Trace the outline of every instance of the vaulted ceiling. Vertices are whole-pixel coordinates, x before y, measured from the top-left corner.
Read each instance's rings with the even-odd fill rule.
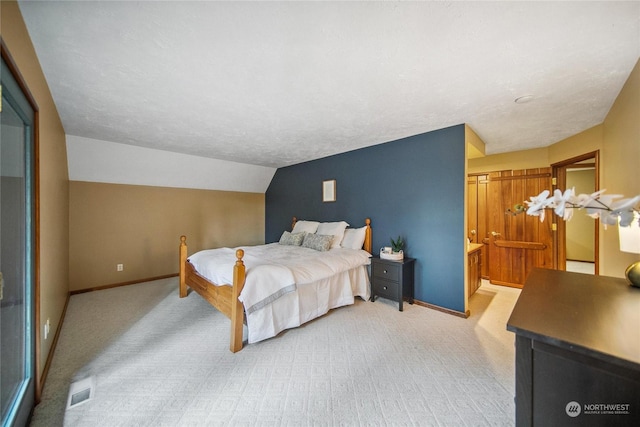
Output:
[[[489,154],[547,146],[602,122],[640,55],[640,2],[325,2],[47,1],[20,1],[19,5],[67,134],[101,140],[269,167],[289,165],[467,122],[485,143]]]

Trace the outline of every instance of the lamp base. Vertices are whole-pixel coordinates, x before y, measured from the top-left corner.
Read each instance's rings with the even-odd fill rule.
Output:
[[[640,288],[640,260],[630,265],[625,271],[625,275],[630,285],[636,287]]]

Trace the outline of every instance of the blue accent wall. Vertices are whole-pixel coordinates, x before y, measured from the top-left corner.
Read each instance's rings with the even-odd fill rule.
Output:
[[[265,242],[277,241],[284,230],[290,230],[292,218],[325,221],[345,220],[353,227],[361,227],[367,217],[372,220],[374,254],[383,246],[390,246],[390,239],[401,235],[405,240],[405,256],[416,258],[415,299],[464,313],[464,270],[466,261],[465,218],[464,203],[466,182],[465,169],[465,135],[464,124],[447,128],[312,161],[278,169],[266,193],[266,207]],[[322,203],[322,181],[331,179],[337,180],[336,202]]]

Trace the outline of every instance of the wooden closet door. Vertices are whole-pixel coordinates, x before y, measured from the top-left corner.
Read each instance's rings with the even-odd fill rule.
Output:
[[[488,195],[489,229],[489,277],[491,283],[517,287],[522,287],[530,271],[536,267],[553,268],[553,211],[548,211],[544,222],[540,222],[539,217],[530,216],[525,213],[514,214],[514,205],[520,204],[546,189],[551,190],[551,168],[493,172],[489,174]]]
[[[488,248],[489,240],[487,200],[488,174],[473,174],[468,176],[467,185],[468,183],[468,223],[467,236],[472,243],[482,244],[480,260],[481,277],[485,279],[489,279],[489,253]]]
[[[482,243],[483,245],[481,252],[481,277],[484,279],[489,279],[489,265],[490,261],[489,250],[489,245],[490,241],[489,236],[488,209],[488,175],[479,175],[477,183],[477,201],[478,205],[477,222],[478,243]]]

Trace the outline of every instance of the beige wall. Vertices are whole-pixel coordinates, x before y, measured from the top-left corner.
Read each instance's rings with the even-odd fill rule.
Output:
[[[469,174],[503,170],[539,168],[549,166],[549,158],[548,147],[543,148],[513,152],[491,155],[484,157],[469,159],[468,162],[467,171]]]
[[[593,127],[559,142],[548,147],[549,153],[549,164],[557,163],[566,160],[571,159],[577,156],[596,151],[601,150],[603,142],[602,125],[598,125]]]
[[[595,226],[594,222],[595,220],[582,212],[576,212],[571,220],[566,222],[566,238],[565,247],[567,260],[595,262]],[[566,188],[575,188],[576,194],[592,194],[595,190],[595,169],[581,170],[574,170],[568,169],[566,175]]]
[[[468,159],[481,157],[485,156],[485,144],[471,127],[467,124],[465,124],[465,142],[467,150],[467,157]]]
[[[178,249],[180,235],[186,235],[190,254],[200,249],[227,246],[254,245],[264,243],[265,223],[265,199],[263,193],[232,192],[70,181],[69,185],[70,191],[70,290],[74,291],[178,273]],[[120,273],[116,269],[116,264],[124,264],[124,270]]]
[[[640,66],[639,60],[605,119],[603,126],[603,149],[601,159],[601,188],[606,189],[610,192],[631,196],[640,195]],[[640,255],[624,253],[619,250],[618,234],[616,229],[609,227],[608,231],[600,231],[600,246],[601,274],[605,275],[622,277],[626,267],[635,261],[640,260]]]
[[[67,162],[64,130],[18,7],[15,1],[1,1],[0,6],[0,34],[36,102],[39,109],[40,215],[40,265],[40,321],[39,330],[42,331],[46,320],[50,319],[52,332],[58,328],[68,293],[68,258],[69,254],[68,201],[69,200]],[[41,374],[51,347],[53,334],[45,341],[41,333],[40,349],[40,359],[37,364]]]

